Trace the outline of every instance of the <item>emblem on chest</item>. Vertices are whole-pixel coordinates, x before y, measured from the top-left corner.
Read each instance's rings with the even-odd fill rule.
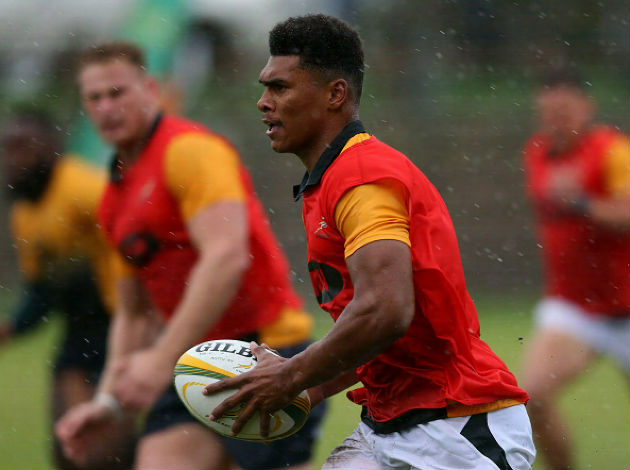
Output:
[[[143,202],[149,200],[154,191],[156,187],[156,183],[155,180],[151,180],[142,186],[138,193],[138,200],[139,202]]]
[[[330,235],[325,231],[328,227],[328,225],[326,221],[325,222],[325,217],[322,216],[320,221],[318,222],[317,227],[314,232],[315,236],[322,238],[330,238]]]

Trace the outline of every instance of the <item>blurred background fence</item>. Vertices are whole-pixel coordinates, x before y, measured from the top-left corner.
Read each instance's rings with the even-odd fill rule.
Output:
[[[576,63],[587,81],[588,90],[599,103],[598,120],[629,131],[630,75],[629,1],[617,0],[492,1],[488,0],[326,0],[315,1],[267,0],[107,0],[0,0],[0,122],[19,102],[40,105],[53,113],[66,136],[69,148],[98,164],[106,163],[109,152],[94,135],[80,112],[73,74],[73,58],[80,48],[116,37],[137,40],[149,51],[150,68],[180,100],[182,112],[233,139],[252,173],[256,188],[267,208],[274,229],[289,256],[297,289],[310,296],[305,260],[305,244],[299,205],[291,200],[291,186],[300,179],[304,169],[295,156],[273,154],[255,105],[262,90],[256,79],[267,58],[266,33],[276,22],[296,13],[327,12],[345,19],[359,29],[365,44],[367,71],[360,115],[369,131],[410,156],[439,189],[449,208],[457,230],[468,282],[473,291],[526,295],[536,291],[540,284],[537,247],[532,231],[530,211],[524,199],[520,151],[525,140],[534,129],[532,98],[537,76],[549,66],[564,62]],[[0,286],[11,289],[16,276],[13,250],[5,229],[0,234]],[[6,221],[6,206],[0,206]]]

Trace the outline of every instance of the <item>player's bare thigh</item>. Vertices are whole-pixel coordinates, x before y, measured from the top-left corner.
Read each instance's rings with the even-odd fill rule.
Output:
[[[526,354],[522,376],[522,385],[532,396],[537,398],[550,397],[560,388],[572,381],[583,372],[597,355],[589,345],[573,336],[554,329],[544,329],[536,331]]]
[[[216,434],[199,424],[190,422],[179,424],[143,437],[138,445],[135,468],[139,470],[194,470],[205,469],[210,470],[235,468],[230,458],[224,450]]]

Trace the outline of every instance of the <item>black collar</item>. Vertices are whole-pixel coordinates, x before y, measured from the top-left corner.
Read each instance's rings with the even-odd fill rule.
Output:
[[[311,173],[306,172],[300,184],[293,186],[293,194],[295,201],[299,200],[305,190],[310,187],[319,184],[322,177],[325,172],[341,152],[348,141],[357,134],[365,132],[364,126],[360,120],[356,120],[346,125],[343,129],[321,155],[317,161]]]
[[[118,153],[114,153],[111,160],[109,172],[110,174],[110,181],[115,184],[122,182],[124,174],[123,173],[123,166],[122,162],[118,159]],[[163,114],[159,113],[154,120],[151,126],[144,139],[143,144],[143,149],[149,141],[156,132],[159,125],[163,118]]]

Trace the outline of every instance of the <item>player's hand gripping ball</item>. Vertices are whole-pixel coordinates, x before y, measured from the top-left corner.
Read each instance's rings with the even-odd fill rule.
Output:
[[[310,400],[305,390],[286,407],[273,413],[270,424],[269,435],[264,438],[260,435],[260,417],[258,413],[254,414],[237,436],[230,435],[230,431],[241,410],[240,405],[231,410],[215,421],[210,421],[209,417],[215,407],[237,391],[228,390],[211,395],[205,395],[201,392],[208,385],[222,379],[235,376],[255,368],[257,361],[247,342],[227,339],[204,342],[190,349],[179,358],[174,370],[174,384],[180,398],[191,414],[202,423],[218,433],[225,436],[248,441],[269,441],[285,438],[298,431],[306,421],[310,413]]]

